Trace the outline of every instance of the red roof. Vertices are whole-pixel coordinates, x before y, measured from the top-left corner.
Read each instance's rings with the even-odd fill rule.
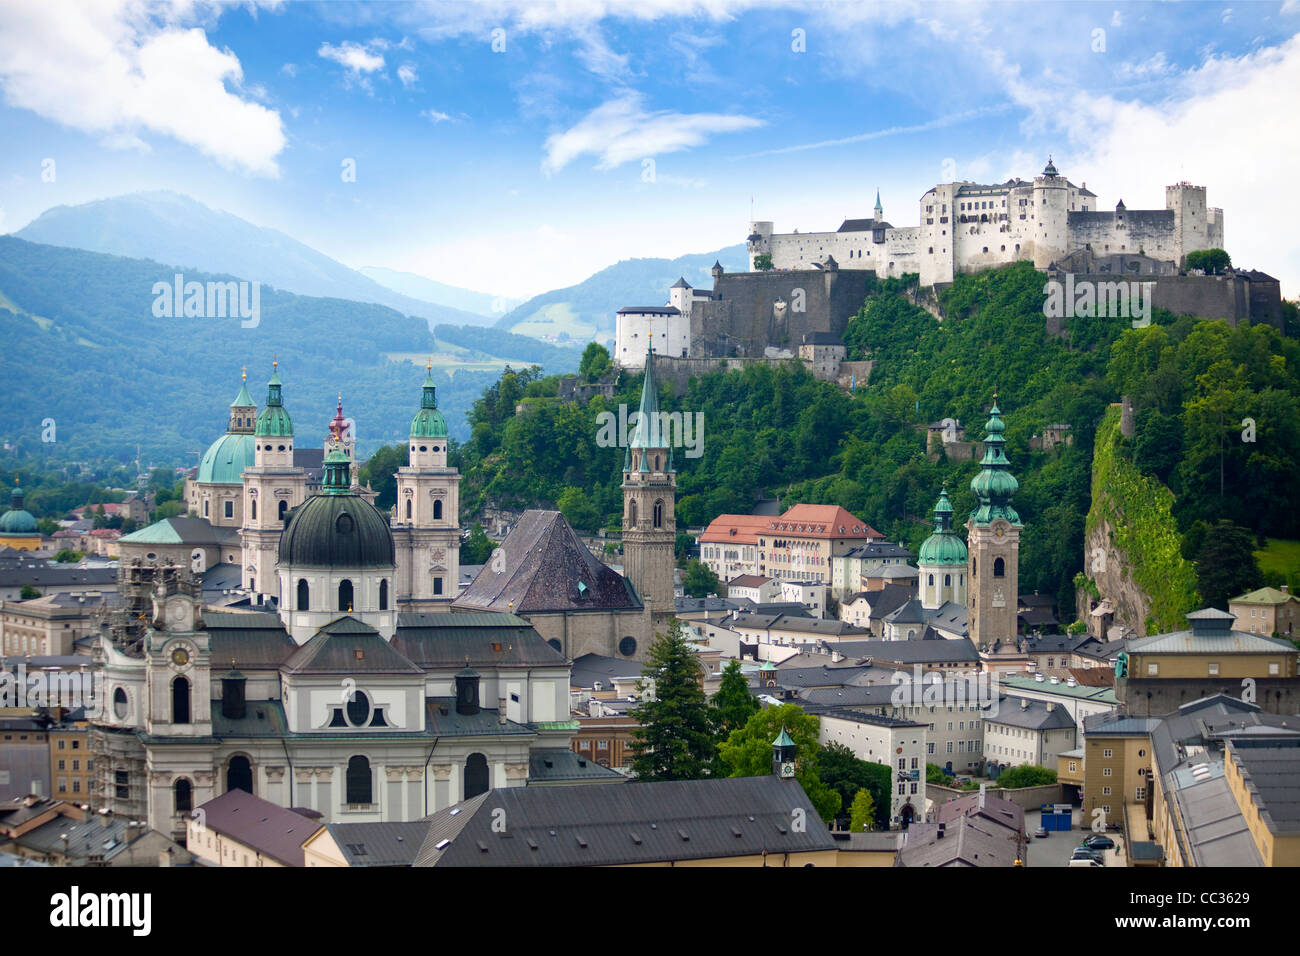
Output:
[[[710,523],[701,537],[701,542],[720,543],[736,543],[754,545],[758,544],[756,534],[760,531],[765,530],[773,519],[767,516],[724,514],[717,517]]]
[[[832,505],[796,504],[779,517],[765,519],[768,523],[764,531],[777,532],[786,536],[824,539],[837,538],[884,539],[883,535],[841,507]]]

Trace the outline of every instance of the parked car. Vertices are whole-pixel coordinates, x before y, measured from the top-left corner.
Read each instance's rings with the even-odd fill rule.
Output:
[[[1098,860],[1081,857],[1071,859],[1067,864],[1068,867],[1102,867],[1105,865]]]
[[[1092,834],[1085,838],[1081,845],[1097,850],[1108,849],[1114,849],[1116,845],[1113,839],[1103,834]]]
[[[1035,831],[1034,836],[1036,838],[1048,838],[1050,835],[1049,831],[1041,826]]]
[[[1101,852],[1087,847],[1078,847],[1072,853],[1072,859],[1089,859],[1101,861]]]

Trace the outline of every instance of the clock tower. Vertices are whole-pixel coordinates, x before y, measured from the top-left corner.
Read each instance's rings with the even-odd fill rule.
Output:
[[[780,734],[772,743],[773,753],[773,773],[783,779],[794,779],[796,770],[796,745],[783,724]]]
[[[1014,641],[1017,631],[1018,589],[1018,567],[1021,520],[1009,501],[1018,487],[1005,454],[1004,427],[995,398],[986,427],[985,449],[980,471],[970,482],[978,505],[967,520],[969,565],[968,624],[970,639],[981,652],[990,651],[996,642]]]

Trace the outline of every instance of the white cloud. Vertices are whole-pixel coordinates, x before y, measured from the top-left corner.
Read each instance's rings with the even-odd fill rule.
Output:
[[[281,72],[292,78],[297,76],[297,66],[292,63],[285,63],[281,68]]]
[[[1170,63],[1162,51],[1158,51],[1144,60],[1136,62],[1126,61],[1120,64],[1116,71],[1117,78],[1126,81],[1142,81],[1159,78],[1170,74],[1176,71],[1175,65]]]
[[[686,114],[669,111],[648,112],[643,109],[641,94],[629,91],[595,108],[576,124],[564,132],[554,134],[546,140],[543,169],[548,175],[557,172],[582,155],[591,154],[597,157],[596,169],[611,169],[628,162],[698,146],[712,135],[754,128],[763,125],[761,120],[739,115],[698,113]]]
[[[147,148],[146,133],[171,137],[226,165],[269,177],[278,175],[277,157],[287,143],[279,113],[239,95],[244,73],[236,55],[210,45],[203,29],[185,27],[193,12],[189,4],[162,5],[140,0],[109,0],[89,5],[17,3],[0,3],[0,85],[10,106],[31,111],[64,126],[100,136],[108,145]]]
[[[317,52],[320,57],[339,63],[354,77],[381,70],[385,67],[385,60],[382,53],[372,51],[378,48],[375,43],[364,45],[351,41],[345,41],[337,46],[324,42]]]
[[[442,122],[452,120],[452,117],[447,113],[431,109],[428,110],[422,111],[420,115],[426,117],[436,124]]]
[[[942,128],[1005,111],[1010,108],[1010,104],[1001,104],[993,106],[982,107],[920,123],[906,126],[895,126],[836,139],[776,148],[740,157],[744,159],[776,154],[805,151],[827,147],[865,142],[899,135],[929,131]]]
[[[1116,9],[1113,12],[1110,24],[1113,27],[1121,27],[1123,23],[1122,16],[1120,10]]]
[[[404,88],[410,89],[418,80],[418,73],[414,64],[406,63],[398,68],[397,75]]]

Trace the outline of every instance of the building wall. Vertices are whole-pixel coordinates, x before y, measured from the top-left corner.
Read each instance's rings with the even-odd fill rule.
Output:
[[[616,339],[613,359],[619,366],[634,369],[642,369],[652,340],[656,354],[682,358],[690,353],[691,341],[690,319],[688,315],[620,312],[616,319]]]
[[[1123,805],[1134,800],[1137,786],[1151,786],[1151,771],[1152,765],[1150,741],[1148,737],[1089,737],[1085,741],[1083,806],[1085,826],[1092,826],[1093,812],[1108,805],[1111,809],[1105,816],[1105,823],[1122,822]],[[1111,789],[1110,795],[1103,792],[1106,786]]]
[[[926,728],[924,724],[888,727],[829,715],[820,715],[819,742],[824,746],[834,742],[847,746],[859,759],[891,766],[891,818],[898,822],[901,807],[909,802],[920,820],[924,818],[926,795]]]

